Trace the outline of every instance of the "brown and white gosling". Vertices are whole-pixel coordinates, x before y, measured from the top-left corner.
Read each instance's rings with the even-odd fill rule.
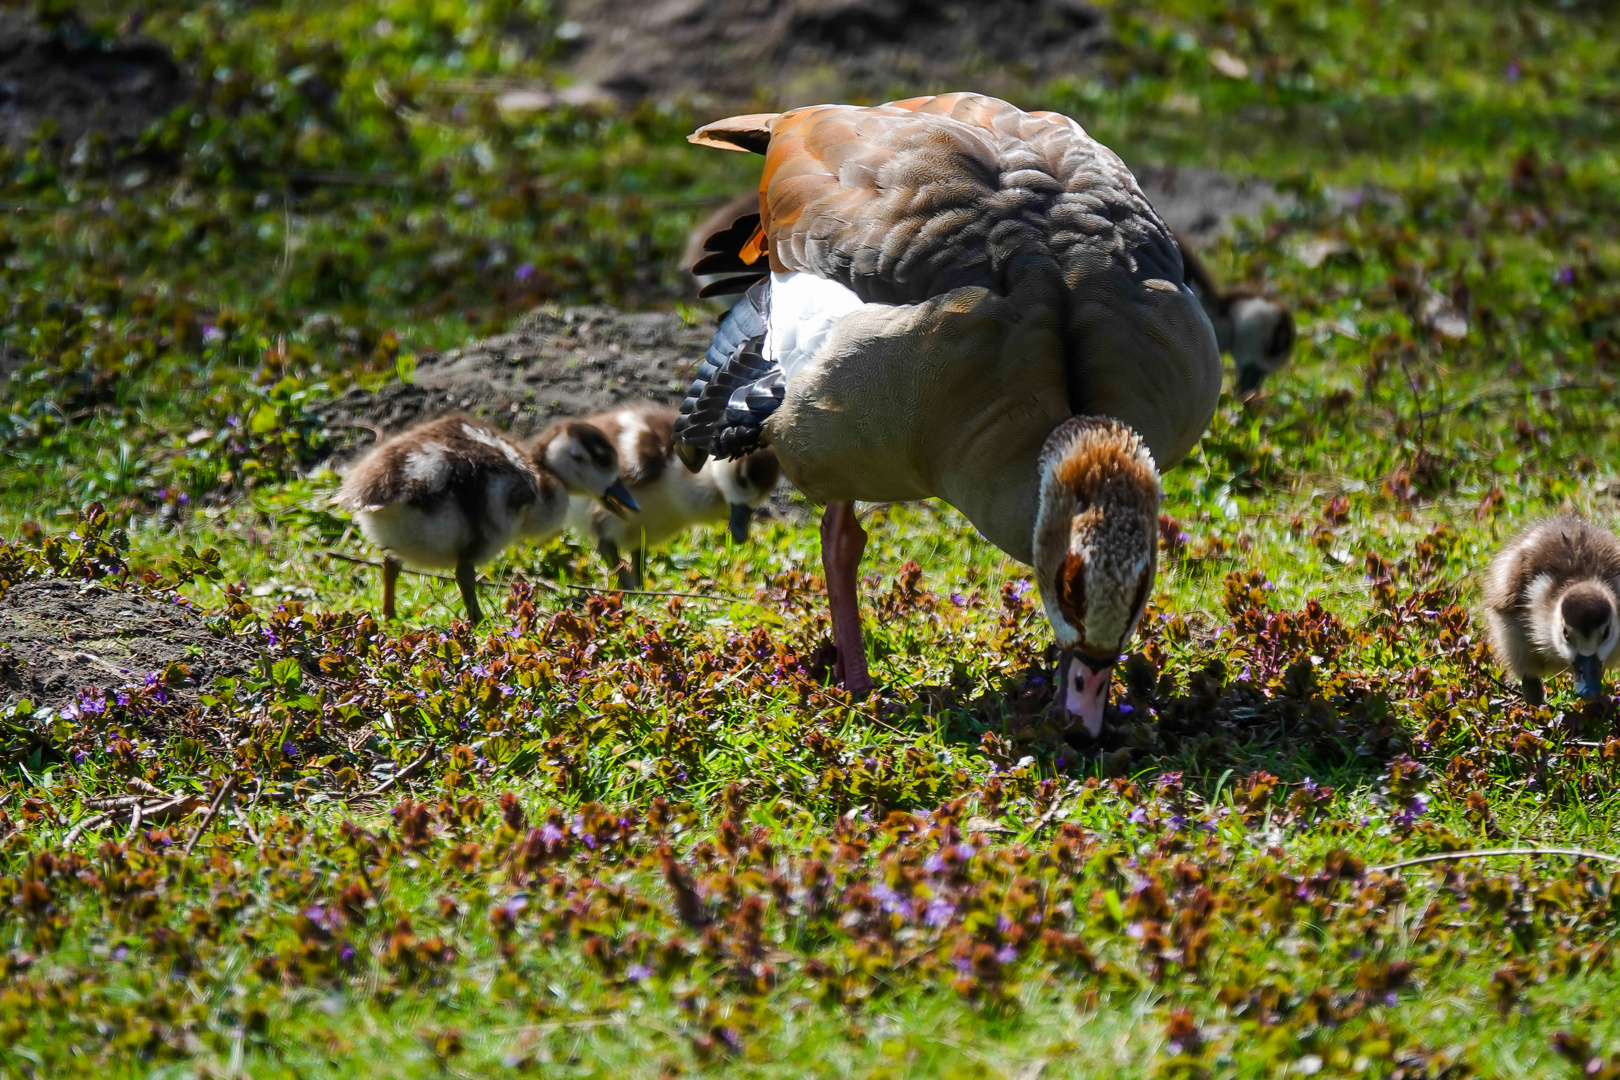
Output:
[[[727,521],[734,542],[746,542],[753,511],[763,504],[777,485],[781,470],[774,450],[763,448],[734,461],[710,459],[694,474],[676,456],[673,428],[678,412],[675,408],[648,403],[623,407],[587,419],[613,442],[619,454],[622,474],[640,509],[624,516],[611,516],[592,500],[576,497],[570,503],[569,526],[592,543],[608,566],[617,568],[620,589],[640,588],[644,582],[645,548],[661,543],[680,532],[698,525]]]
[[[1185,282],[1197,296],[1215,330],[1219,348],[1233,359],[1239,394],[1247,394],[1258,388],[1266,377],[1286,364],[1291,355],[1296,338],[1295,323],[1289,310],[1274,300],[1247,289],[1222,290],[1204,263],[1189,245],[1178,237],[1182,257]]]
[[[453,569],[470,624],[482,621],[475,586],[477,569],[521,537],[547,541],[563,529],[571,493],[593,496],[615,510],[635,508],[635,503],[619,476],[618,456],[611,442],[596,429],[574,420],[553,424],[526,450],[494,426],[468,416],[450,415],[419,424],[378,444],[350,470],[332,503],[351,511],[366,538],[383,550],[383,616],[390,619],[395,615],[395,582],[402,566]]]
[[[1485,585],[1485,612],[1491,644],[1500,661],[1522,684],[1526,699],[1535,706],[1544,702],[1542,679],[1571,668],[1577,695],[1589,701],[1601,696],[1604,668],[1620,662],[1620,540],[1614,533],[1574,517],[1563,516],[1538,523],[1521,532],[1492,560]]]

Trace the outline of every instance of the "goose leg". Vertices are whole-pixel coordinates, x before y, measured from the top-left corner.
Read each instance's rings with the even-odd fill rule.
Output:
[[[846,690],[855,695],[865,694],[874,685],[868,671],[858,601],[858,568],[866,542],[866,534],[859,524],[853,502],[830,502],[824,513],[821,529],[823,564],[829,595],[834,642],[837,652],[834,675]]]
[[[387,620],[395,619],[395,600],[396,582],[402,566],[401,561],[389,555],[385,555],[382,567],[383,583],[383,594],[382,615]]]
[[[456,566],[455,577],[462,596],[470,624],[476,626],[482,618],[477,596],[476,586],[477,568],[470,560],[462,559]]]
[[[1540,678],[1533,676],[1526,676],[1522,682],[1522,692],[1527,703],[1534,707],[1539,707],[1545,703],[1545,696],[1542,682]]]
[[[639,590],[645,587],[645,546],[639,546],[634,549],[631,557],[630,576],[631,584],[627,587]]]

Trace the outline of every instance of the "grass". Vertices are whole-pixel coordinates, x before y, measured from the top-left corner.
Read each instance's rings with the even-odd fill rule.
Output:
[[[1531,710],[1501,684],[1473,613],[1480,569],[1513,528],[1555,511],[1620,518],[1620,155],[1615,132],[1617,16],[1602,4],[1105,3],[1116,43],[1096,64],[1019,102],[1066,110],[1130,160],[1205,163],[1271,178],[1294,204],[1237,228],[1206,254],[1221,277],[1262,282],[1294,307],[1304,332],[1294,362],[1251,402],[1225,399],[1198,453],[1167,477],[1163,572],[1103,746],[1072,747],[1046,721],[1048,637],[1027,575],[938,504],[875,509],[864,598],[880,700],[854,704],[824,686],[814,655],[826,638],[814,529],[771,523],[742,548],[694,533],[651,559],[649,586],[721,598],[583,597],[520,585],[476,634],[459,625],[453,585],[409,580],[396,626],[375,623],[376,573],[322,555],[364,549],[326,505],[332,439],[308,406],[356,382],[373,386],[544,301],[673,306],[683,298],[673,264],[691,222],[750,180],[746,159],[688,149],[682,136],[704,117],[683,104],[506,117],[450,82],[554,71],[558,16],[537,0],[244,3],[147,3],[145,24],[195,72],[194,99],[131,150],[38,146],[3,160],[4,346],[27,359],[0,399],[0,581],[61,577],[184,597],[220,631],[265,651],[259,670],[180,706],[164,682],[87,697],[59,715],[13,705],[0,754],[0,1076],[722,1075],[1404,1077],[1620,1075],[1615,963],[1620,881],[1605,863],[1547,856],[1366,869],[1439,850],[1549,844],[1618,851],[1616,700],[1582,708],[1557,681],[1548,709]],[[197,818],[93,830],[67,849],[68,830],[138,781],[208,803],[230,782],[219,816],[186,857]],[[600,586],[605,574],[579,545],[504,556],[490,575]],[[90,27],[114,28],[134,6],[102,1],[79,9]],[[1444,312],[1467,320],[1462,338],[1438,330]]]

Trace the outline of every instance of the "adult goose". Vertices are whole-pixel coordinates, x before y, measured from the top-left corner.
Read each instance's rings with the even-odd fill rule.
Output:
[[[723,320],[684,402],[675,435],[688,466],[772,445],[788,478],[809,497],[827,503],[821,537],[840,680],[854,694],[870,688],[856,596],[857,566],[866,542],[853,503],[939,497],[959,508],[988,540],[1033,568],[1063,657],[1062,700],[1093,734],[1100,730],[1111,670],[1140,617],[1154,580],[1159,470],[1177,464],[1197,444],[1215,408],[1222,373],[1213,329],[1183,277],[1180,251],[1121,161],[1068,118],[973,94],[951,94],[867,107],[832,105],[730,118],[699,129],[692,142],[765,155],[758,216],[712,237],[697,273],[725,273],[742,298]]]

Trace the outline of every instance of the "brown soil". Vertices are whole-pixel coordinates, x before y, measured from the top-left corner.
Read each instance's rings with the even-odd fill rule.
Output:
[[[178,603],[75,581],[49,580],[18,583],[0,595],[0,703],[7,704],[26,697],[37,707],[62,708],[88,689],[109,689],[142,684],[148,675],[162,673],[176,661],[188,665],[190,677],[167,691],[182,704],[195,700],[196,692],[221,676],[238,677],[250,673],[257,657],[244,642],[214,635],[199,614]]]
[[[1029,84],[1083,71],[1110,36],[1100,12],[1082,0],[842,0],[568,0],[564,25],[576,45],[571,67],[578,80],[626,99],[680,97],[724,103],[758,100],[780,108],[826,100],[876,99],[969,88],[1008,95]]]
[[[1199,167],[1133,166],[1133,171],[1150,203],[1181,240],[1202,244],[1229,228],[1234,218],[1244,217],[1258,221],[1267,207],[1288,205],[1292,200],[1262,180],[1236,178],[1217,170]]]
[[[368,427],[389,433],[447,411],[460,410],[483,416],[519,435],[535,434],[556,418],[585,415],[631,399],[678,403],[712,336],[713,324],[690,326],[672,312],[625,313],[604,307],[544,308],[526,315],[512,331],[445,354],[422,357],[411,383],[393,382],[376,391],[353,389],[324,407],[324,416],[336,426],[350,425],[360,440]]]
[[[71,147],[84,133],[102,133],[113,145],[131,143],[150,125],[185,100],[187,77],[167,49],[153,40],[136,37],[107,40],[70,20],[50,30],[17,12],[0,12],[0,141],[13,146],[26,145],[44,120],[54,121],[58,145]]]

